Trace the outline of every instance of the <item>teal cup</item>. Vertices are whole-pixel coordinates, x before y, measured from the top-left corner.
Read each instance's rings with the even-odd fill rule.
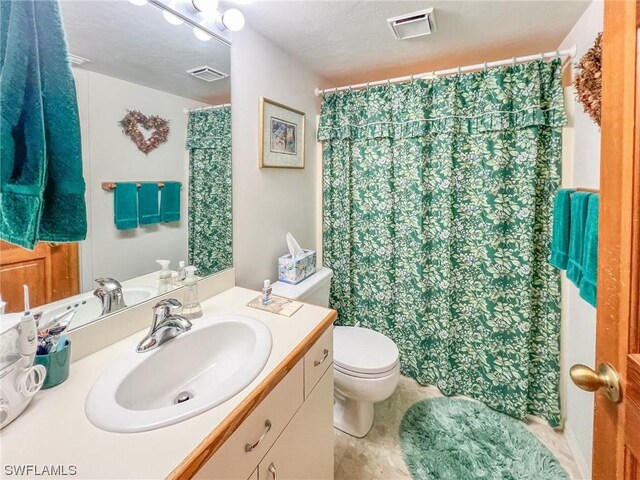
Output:
[[[43,365],[46,369],[46,377],[42,388],[46,389],[54,387],[64,382],[69,377],[71,354],[71,348],[69,340],[65,340],[65,344],[63,348],[46,355],[36,355],[34,363],[35,364]]]

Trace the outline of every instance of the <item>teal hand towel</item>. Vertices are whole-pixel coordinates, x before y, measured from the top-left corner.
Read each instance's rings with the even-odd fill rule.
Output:
[[[553,228],[551,248],[550,264],[558,268],[567,270],[569,256],[570,230],[571,214],[570,203],[571,195],[576,191],[572,189],[562,189],[557,192],[554,202],[553,219]]]
[[[592,306],[596,307],[597,287],[597,269],[598,247],[598,228],[599,206],[599,197],[596,193],[589,196],[584,239],[584,246],[582,266],[582,280],[580,286],[580,296]]]
[[[137,184],[132,182],[117,182],[114,194],[114,222],[118,230],[125,230],[137,228],[138,224]]]
[[[159,223],[160,219],[158,205],[158,183],[142,183],[138,191],[138,203],[139,221],[140,225],[150,225]]]
[[[160,217],[162,222],[172,222],[180,220],[180,189],[181,187],[179,182],[165,182],[164,186],[161,190],[161,194]]]
[[[29,249],[34,248],[38,241],[62,242],[84,240],[87,230],[78,110],[74,82],[68,58],[68,51],[57,0],[2,0],[0,7],[0,148],[0,238]]]
[[[582,278],[584,239],[587,215],[588,200],[591,195],[590,193],[577,191],[571,195],[571,218],[570,233],[569,258],[567,268],[567,278],[575,284],[579,289]]]

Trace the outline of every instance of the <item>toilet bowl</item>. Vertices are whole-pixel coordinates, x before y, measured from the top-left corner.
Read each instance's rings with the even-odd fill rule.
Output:
[[[384,335],[366,328],[356,327],[336,326],[333,333],[334,375],[334,427],[356,437],[364,437],[372,427],[374,416],[374,403],[382,401],[390,397],[397,386],[400,374],[398,349],[394,342]],[[314,274],[295,286],[280,281],[273,284],[273,294],[291,299],[326,307],[329,302],[330,280],[333,272],[327,268],[321,268]]]

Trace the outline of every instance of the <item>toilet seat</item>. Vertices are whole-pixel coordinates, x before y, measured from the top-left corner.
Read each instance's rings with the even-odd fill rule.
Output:
[[[338,326],[334,328],[334,367],[346,375],[362,378],[378,378],[383,377],[395,369],[399,361],[399,353],[397,347],[393,341],[384,335],[367,328]]]

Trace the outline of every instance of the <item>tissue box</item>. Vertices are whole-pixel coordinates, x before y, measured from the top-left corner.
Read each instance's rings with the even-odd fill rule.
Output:
[[[312,250],[303,250],[304,254],[294,260],[290,254],[278,257],[278,280],[291,284],[297,284],[316,272],[316,252]]]

